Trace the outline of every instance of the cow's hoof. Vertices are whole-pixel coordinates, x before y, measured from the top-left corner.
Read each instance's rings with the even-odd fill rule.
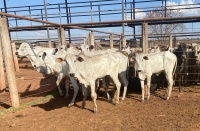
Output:
[[[126,98],[123,97],[119,99],[121,100],[122,101]]]
[[[84,109],[85,109],[85,105],[87,104],[83,103],[82,102],[82,106],[79,108]]]
[[[70,103],[68,106],[68,108],[72,107],[74,104],[75,103]]]
[[[94,113],[97,113],[97,108],[94,108]]]
[[[62,92],[58,93],[61,95],[59,96],[64,96],[64,93]]]

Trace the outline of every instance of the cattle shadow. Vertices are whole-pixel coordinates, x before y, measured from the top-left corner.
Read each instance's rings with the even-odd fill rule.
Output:
[[[21,88],[24,88],[23,91],[19,92],[20,99],[21,98],[25,98],[30,96],[31,97],[39,97],[46,96],[46,95],[55,91],[55,92],[58,91],[56,84],[56,77],[52,75],[48,75],[46,76],[40,80],[38,86],[40,87],[34,87],[36,86],[32,84],[34,84],[38,81],[34,81],[34,80],[30,82],[27,86],[23,85],[21,86],[26,86]],[[61,83],[61,87],[63,87],[63,83]]]

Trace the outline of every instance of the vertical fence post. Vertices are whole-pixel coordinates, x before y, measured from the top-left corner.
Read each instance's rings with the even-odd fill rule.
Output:
[[[90,32],[89,33],[89,43],[90,45],[94,45],[94,35],[92,31]]]
[[[9,90],[11,101],[12,106],[15,107],[19,107],[19,98],[18,94],[16,81],[14,67],[13,60],[13,56],[12,54],[10,42],[9,35],[8,27],[6,18],[0,18],[0,36],[2,44],[2,49],[4,61],[5,62],[6,74],[8,82]]]
[[[173,44],[172,46],[172,35],[170,35],[169,40],[169,48],[172,48]]]
[[[64,45],[65,43],[65,32],[64,28],[60,27],[59,30],[60,28],[60,36],[61,44]]]
[[[143,53],[147,53],[148,49],[148,23],[143,23],[142,26],[142,43],[143,45],[142,44]]]
[[[125,47],[126,45],[126,38],[123,34],[121,38],[122,43],[122,47]]]
[[[15,42],[11,42],[12,49],[13,57],[14,65],[16,73],[17,72],[19,72],[19,68],[18,59],[15,53],[16,51],[16,47]]]
[[[63,45],[65,44],[65,33],[64,28],[60,27],[58,29],[58,36],[59,46],[60,44]]]
[[[111,50],[113,47],[113,35],[111,34],[109,35],[110,45]]]
[[[1,39],[0,42],[0,92],[5,90],[6,86],[5,75],[4,68],[3,57],[2,46]]]

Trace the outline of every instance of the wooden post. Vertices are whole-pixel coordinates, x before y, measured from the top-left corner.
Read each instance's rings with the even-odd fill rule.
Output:
[[[122,45],[122,47],[125,47],[126,45],[126,38],[123,34],[121,37]]]
[[[5,90],[6,86],[5,74],[4,69],[3,57],[2,46],[1,39],[0,41],[0,92],[4,90]]]
[[[58,33],[58,46],[61,46],[61,37],[60,28],[57,29]]]
[[[90,32],[89,33],[89,45],[94,45],[94,35],[92,31]]]
[[[11,101],[12,106],[15,107],[19,107],[19,98],[18,94],[16,81],[14,67],[13,61],[13,57],[11,49],[10,41],[9,37],[9,33],[8,29],[7,20],[6,18],[0,18],[0,36],[2,43],[2,49],[5,65],[7,78],[8,82],[9,90]]]
[[[63,45],[65,44],[65,32],[64,28],[60,27],[58,29],[58,39],[60,44]]]
[[[48,41],[49,48],[51,48],[51,40],[49,38]]]
[[[13,57],[14,65],[16,73],[17,72],[19,72],[19,68],[18,59],[15,53],[16,51],[16,47],[15,42],[11,42],[12,49]]]
[[[109,35],[110,45],[111,50],[113,47],[113,35],[111,34]]]
[[[148,49],[148,23],[143,23],[142,26],[142,43],[143,45],[142,44],[143,53],[147,53]]]
[[[169,40],[169,48],[172,48],[173,47],[172,42],[172,35],[170,35]]]

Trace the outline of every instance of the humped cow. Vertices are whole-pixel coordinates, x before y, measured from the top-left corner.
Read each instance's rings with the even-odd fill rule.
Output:
[[[79,82],[83,84],[86,87],[90,86],[91,88],[91,96],[93,100],[94,104],[94,112],[97,112],[97,105],[96,103],[97,95],[95,91],[95,80],[101,78],[102,78],[108,75],[111,77],[115,84],[117,89],[114,96],[115,103],[116,105],[119,101],[119,97],[120,89],[121,84],[118,78],[118,74],[123,80],[125,74],[126,77],[126,70],[127,66],[122,67],[122,65],[121,64],[128,61],[128,57],[123,54],[120,52],[114,52],[112,53],[107,53],[99,55],[91,56],[86,56],[86,55],[82,53],[77,56],[73,55],[66,55],[65,60],[68,65],[69,65],[69,69],[70,75],[75,77],[78,78]],[[85,98],[83,101],[82,107],[86,106],[85,105]]]
[[[121,100],[124,100],[126,96],[127,89],[128,83],[128,81],[126,77],[126,74],[128,66],[128,55],[131,53],[130,48],[129,46],[125,47],[123,47],[122,51],[117,50],[119,49],[114,48],[110,49],[98,50],[94,50],[94,46],[90,46],[86,44],[82,44],[81,47],[80,46],[82,52],[87,56],[93,56],[109,53],[115,53],[119,55],[118,59],[122,59],[120,60],[119,61],[120,65],[119,65],[121,69],[120,69],[121,71],[119,72],[123,72],[123,73],[119,75],[119,76],[124,88],[123,96],[122,96]],[[110,97],[109,94],[107,92],[107,88],[106,84],[104,84],[106,87],[106,89],[105,89],[109,100]],[[105,83],[105,79],[104,77],[103,79],[103,83]],[[126,54],[126,57],[124,57],[124,54],[121,54],[124,53]],[[116,53],[119,52],[120,52],[120,53]]]
[[[168,82],[168,88],[167,97],[166,99],[168,100],[171,94],[173,83],[173,75],[175,71],[177,62],[177,57],[172,53],[168,51],[166,51],[162,52],[149,54],[136,54],[135,58],[136,62],[136,70],[138,73],[138,77],[139,77],[141,81],[142,95],[142,101],[144,101],[144,81],[146,77],[147,79],[147,86],[148,90],[147,95],[147,101],[150,97],[150,90],[151,78],[152,74],[159,74],[164,71],[166,78]]]

